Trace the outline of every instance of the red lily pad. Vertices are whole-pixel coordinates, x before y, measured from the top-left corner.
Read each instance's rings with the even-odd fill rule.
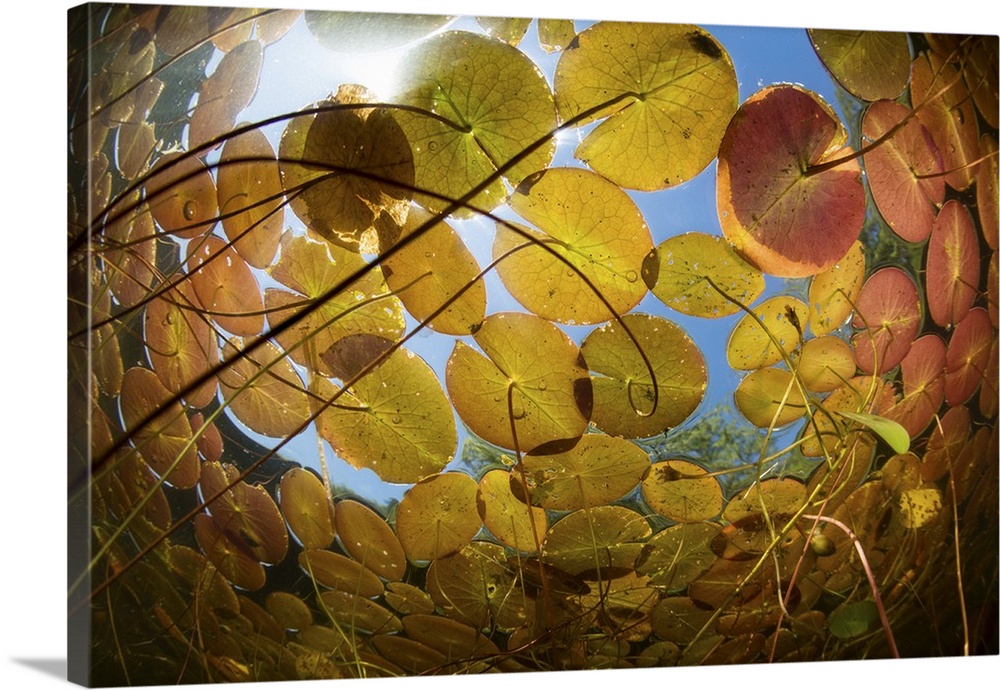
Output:
[[[986,375],[989,354],[994,338],[994,333],[987,311],[978,307],[969,311],[965,318],[956,326],[948,346],[945,385],[945,397],[948,404],[953,406],[965,403],[973,394]]]
[[[980,271],[980,257],[978,241],[972,217],[967,208],[956,200],[949,200],[941,210],[934,224],[927,250],[926,265],[927,299],[929,314],[936,324],[948,328],[962,320],[971,308],[977,295]]]
[[[929,425],[944,399],[944,374],[946,358],[946,347],[944,342],[937,334],[926,334],[914,341],[911,348],[900,364],[902,375],[902,397],[895,405],[882,413],[886,417],[899,423],[905,428],[911,438],[915,438]]]
[[[941,154],[926,128],[914,117],[882,144],[864,155],[865,167],[874,200],[882,216],[897,235],[910,242],[922,242],[929,236],[939,207],[944,198],[945,186]],[[864,114],[863,133],[867,139],[875,142],[912,113],[905,106],[893,101],[880,100],[872,104]]]
[[[947,63],[935,53],[925,53],[913,62],[911,74],[911,97],[914,107],[924,106],[916,116],[930,133],[942,154],[945,170],[949,172],[945,179],[948,185],[959,191],[963,191],[969,187],[974,179],[974,166],[968,165],[980,157],[978,127],[975,109],[967,87],[960,79],[955,67]]]
[[[846,254],[860,233],[865,213],[865,194],[858,162],[853,159],[827,169],[816,167],[854,153],[846,144],[846,131],[832,109],[815,94],[793,85],[768,86],[747,99],[731,121],[719,150],[717,201],[722,230],[738,252],[767,273],[787,277],[811,276],[831,267]]]
[[[921,320],[920,304],[916,285],[907,273],[897,267],[886,267],[873,273],[863,286],[857,301],[857,311],[852,322],[855,328],[863,329],[854,336],[855,354],[859,367],[866,373],[883,373],[898,365],[908,352],[919,329]]]

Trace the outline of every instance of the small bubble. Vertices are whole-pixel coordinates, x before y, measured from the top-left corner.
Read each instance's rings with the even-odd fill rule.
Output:
[[[197,211],[197,202],[193,200],[188,200],[183,207],[183,215],[186,220],[190,221],[194,219],[196,215]]]
[[[638,274],[634,271],[630,270],[625,274],[625,278],[628,282],[633,283],[638,280]]]
[[[393,424],[399,424],[402,422],[402,418],[398,415],[394,415],[391,420]]]
[[[436,141],[432,141],[428,143],[428,149],[430,152],[434,152],[438,149],[438,145]]]
[[[537,386],[538,390],[542,390],[542,391],[546,390],[547,386],[545,381],[544,380],[539,382]]]

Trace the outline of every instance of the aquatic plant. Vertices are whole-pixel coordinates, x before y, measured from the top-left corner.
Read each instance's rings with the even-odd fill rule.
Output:
[[[807,34],[855,113],[847,122],[815,92],[788,84],[766,85],[740,102],[736,69],[725,47],[708,29],[690,25],[469,18],[94,4],[70,11],[69,395],[78,430],[70,442],[70,619],[72,677],[96,685],[324,678],[997,653],[997,37],[816,30]],[[408,45],[395,94],[376,95],[364,84],[340,84],[329,98],[244,123],[267,55],[295,26],[337,54]],[[714,167],[719,227],[664,236],[643,216],[638,192],[662,196]],[[708,395],[716,368],[691,330],[706,321],[725,332],[723,396]],[[528,52],[553,55],[551,82]],[[301,439],[318,450],[304,459]]]

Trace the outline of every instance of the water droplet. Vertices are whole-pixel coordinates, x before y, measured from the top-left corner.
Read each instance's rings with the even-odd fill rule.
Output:
[[[430,152],[434,152],[438,149],[438,145],[436,141],[432,141],[428,143],[428,149]]]
[[[394,415],[391,420],[393,424],[399,424],[402,422],[402,418],[398,415]]]
[[[512,411],[513,419],[518,420],[525,418],[525,411],[523,407],[519,406],[515,406]]]
[[[197,202],[193,200],[188,200],[183,207],[183,215],[186,220],[190,221],[194,219],[196,215],[197,211]]]
[[[625,278],[628,282],[633,283],[637,281],[638,277],[637,273],[631,269],[625,274]]]
[[[542,390],[542,391],[546,390],[547,386],[546,382],[543,380],[539,382],[537,386],[538,390]]]

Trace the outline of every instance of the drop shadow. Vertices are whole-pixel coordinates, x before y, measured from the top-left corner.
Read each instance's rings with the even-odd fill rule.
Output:
[[[21,665],[51,676],[61,680],[67,680],[68,662],[66,658],[12,658],[11,661]]]

